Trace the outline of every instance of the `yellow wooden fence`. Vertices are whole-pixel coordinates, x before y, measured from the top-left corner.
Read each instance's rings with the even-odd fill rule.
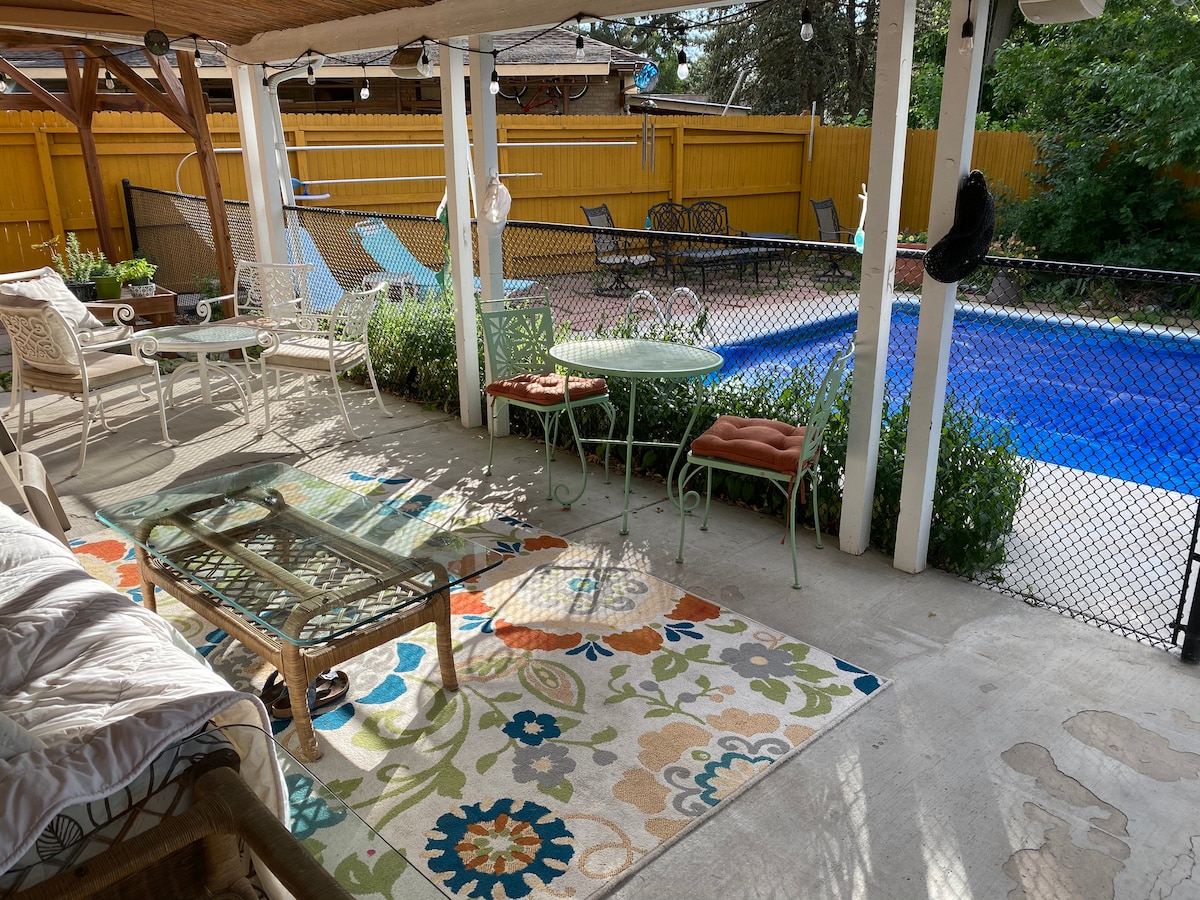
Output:
[[[727,204],[732,228],[817,238],[810,200],[833,196],[844,224],[852,229],[859,219],[859,186],[866,181],[871,129],[823,127],[806,116],[750,117],[651,117],[645,145],[641,117],[595,116],[536,117],[499,116],[500,166],[513,197],[512,220],[585,224],[580,207],[607,203],[619,227],[642,227],[648,206],[666,199],[687,203],[706,198]],[[288,114],[284,119],[288,146],[312,148],[367,144],[408,146],[352,150],[301,149],[290,154],[292,174],[307,182],[361,179],[355,183],[312,184],[312,193],[331,193],[320,205],[357,210],[433,215],[445,187],[440,116]],[[35,245],[72,230],[87,248],[98,245],[77,134],[66,120],[53,113],[0,112],[0,166],[5,187],[0,193],[0,273],[45,265],[49,254]],[[130,247],[121,186],[122,178],[142,187],[200,193],[200,179],[191,141],[162,115],[151,113],[99,113],[93,127],[109,206],[123,255]],[[984,132],[977,134],[973,165],[984,170],[992,187],[1026,195],[1034,151],[1026,135]],[[936,133],[915,131],[909,135],[901,216],[903,230],[925,229]],[[240,152],[218,154],[223,189],[228,200],[247,198]],[[214,114],[208,117],[215,147],[234,150],[240,143],[234,114]],[[395,176],[429,176],[418,181],[384,181]]]

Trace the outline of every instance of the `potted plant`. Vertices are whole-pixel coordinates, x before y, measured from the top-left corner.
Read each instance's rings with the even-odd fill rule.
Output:
[[[49,249],[52,264],[77,298],[84,302],[96,299],[96,286],[92,276],[98,271],[102,272],[108,264],[102,252],[82,249],[77,236],[74,232],[67,232],[64,252],[60,254],[58,248],[58,235],[35,247]]]
[[[151,280],[158,267],[143,257],[136,257],[117,264],[117,270],[125,284],[129,286],[130,292],[134,297],[150,297],[156,292],[156,287]]]
[[[119,274],[115,266],[104,260],[93,269],[92,278],[95,284],[95,296],[97,300],[116,300],[120,299],[123,280]]]

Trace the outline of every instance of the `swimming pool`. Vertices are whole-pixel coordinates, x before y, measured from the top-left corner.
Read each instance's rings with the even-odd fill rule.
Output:
[[[1009,426],[1022,456],[1187,494],[1200,494],[1200,338],[1142,333],[1129,328],[1037,320],[1027,317],[961,309],[956,313],[948,370],[948,389],[991,421]],[[820,371],[856,329],[857,315],[852,313],[818,323],[716,348],[726,359],[720,378],[772,379],[798,365],[815,364]],[[889,397],[903,397],[911,387],[917,328],[917,304],[894,304],[887,368]]]

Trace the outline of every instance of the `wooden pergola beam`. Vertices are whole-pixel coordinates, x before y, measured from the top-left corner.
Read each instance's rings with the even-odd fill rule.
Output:
[[[86,177],[89,185],[100,248],[109,261],[116,261],[118,254],[118,248],[112,225],[92,126],[93,114],[95,110],[99,71],[99,61],[92,56],[85,56],[81,72],[77,49],[62,50],[68,89],[76,116],[76,120]]]
[[[77,112],[69,102],[45,89],[35,81],[5,59],[0,56],[0,71],[4,72],[17,83],[24,87],[43,107],[61,115],[74,125],[78,126]]]
[[[182,130],[195,140],[197,136],[195,120],[185,107],[181,96],[178,102],[170,95],[158,90],[139,75],[120,58],[108,52],[106,48],[85,45],[81,48],[88,54],[102,60],[112,73],[128,87],[168,118]],[[159,58],[151,56],[151,64],[160,75],[160,83],[165,83],[161,74],[162,69],[171,71],[169,65],[161,62],[161,68],[154,62]],[[176,86],[179,80],[175,79]]]
[[[192,111],[196,128],[195,145],[212,227],[213,242],[218,264],[218,274],[223,294],[234,293],[235,261],[233,257],[231,238],[217,163],[205,114],[205,100],[199,74],[194,64],[194,54],[177,49],[176,53],[182,79],[182,91],[186,107]]]

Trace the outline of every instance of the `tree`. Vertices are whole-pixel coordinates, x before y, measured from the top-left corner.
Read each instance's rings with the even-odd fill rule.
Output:
[[[704,43],[704,56],[696,77],[705,92],[714,98],[728,98],[740,73],[744,73],[739,102],[749,103],[757,114],[804,114],[816,101],[818,114],[831,121],[855,121],[869,116],[874,82],[874,61],[878,14],[877,0],[837,0],[833,2],[812,2],[807,8],[811,13],[814,35],[809,43],[800,39],[801,21],[796,5],[772,0],[754,7],[738,7],[712,12],[708,21],[712,31]]]
[[[689,36],[696,30],[698,22],[687,14],[664,14],[616,21],[604,20],[587,24],[587,34],[593,39],[648,57],[659,69],[659,80],[654,92],[676,93],[689,91],[689,83],[678,79],[678,51],[687,48],[692,42]]]
[[[1051,27],[1019,22],[997,54],[994,71],[990,73],[991,117],[1010,128],[1038,133],[1037,195],[1004,211],[1002,225],[1038,247],[1043,257],[1155,268],[1200,269],[1200,232],[1186,208],[1200,197],[1181,180],[1181,170],[1200,168],[1200,24],[1192,8],[1177,7],[1169,0],[1108,0],[1104,15],[1095,20]]]

